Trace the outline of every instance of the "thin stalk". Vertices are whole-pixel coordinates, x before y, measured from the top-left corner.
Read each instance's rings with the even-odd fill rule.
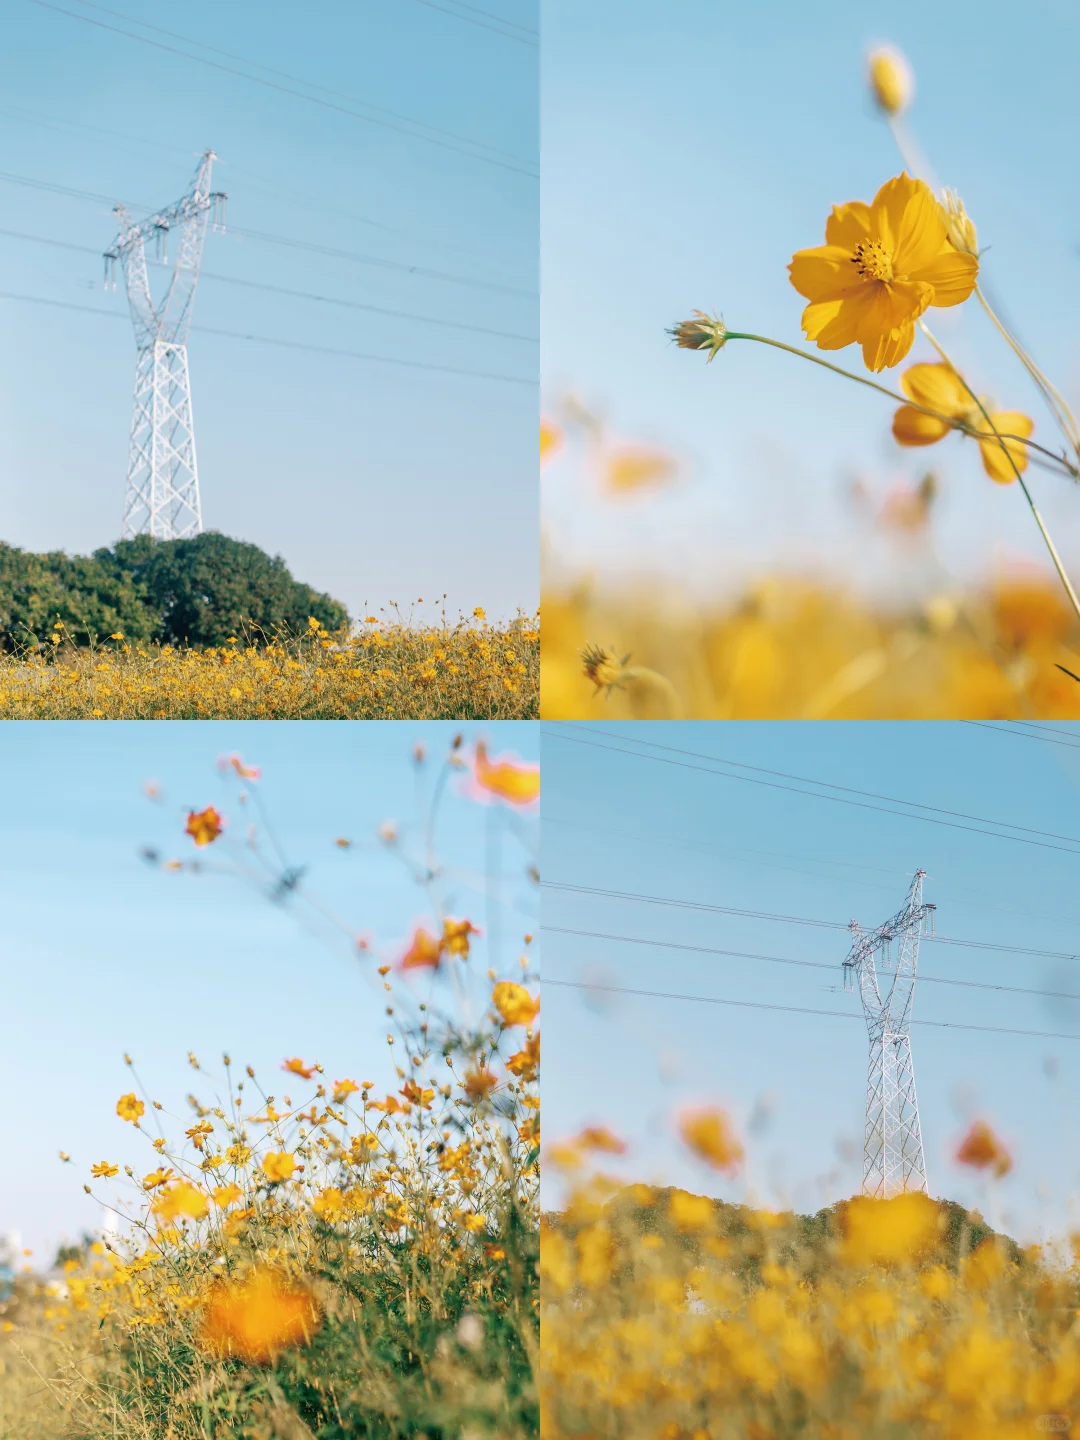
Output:
[[[739,339],[754,341],[780,349],[827,369],[843,377],[873,389],[901,405],[905,405],[940,420],[959,432],[978,438],[987,438],[987,432],[981,432],[965,422],[917,403],[907,397],[863,376],[853,373],[798,348],[757,334],[727,331],[725,341]],[[1042,454],[1052,461],[1075,479],[1080,479],[1080,471],[1064,458],[1021,436],[1008,435],[1002,436],[993,428],[990,433],[999,438],[1010,439]]]
[[[972,389],[921,318],[917,323],[929,341],[956,375],[981,412],[988,426],[998,440],[1005,455],[1008,460],[1041,533],[1056,569],[1078,619],[1080,619],[1080,601],[1074,589],[1048,530],[1005,441],[996,428],[982,402]]]
[[[976,294],[986,314],[1023,364],[1043,395],[1057,422],[1075,451],[1080,457],[1080,428],[1068,404],[1057,389],[1036,364],[995,313],[981,288],[977,283]]]

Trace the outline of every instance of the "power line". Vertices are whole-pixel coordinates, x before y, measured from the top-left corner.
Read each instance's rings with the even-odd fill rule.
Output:
[[[509,286],[500,283],[427,268],[357,252],[342,250],[271,233],[229,226],[226,234],[313,252],[336,258],[464,285],[533,300],[537,299],[537,292]],[[15,184],[96,203],[115,205],[115,197],[109,196],[6,172],[0,172],[0,182]],[[152,206],[126,201],[128,208],[134,210],[154,210]]]
[[[305,79],[246,58],[183,35],[163,29],[128,14],[105,7],[90,0],[74,0],[81,6],[135,25],[140,29],[153,32],[237,62],[250,68],[279,77],[363,107],[375,112],[476,148],[488,150],[507,159],[521,163],[519,157],[497,147],[474,141],[469,138],[357,98]]]
[[[439,372],[533,387],[537,385],[537,380],[503,374],[442,365],[436,363],[321,346],[266,336],[202,326],[192,326],[192,331],[268,345],[373,362]],[[0,299],[18,301],[77,311],[112,319],[126,319],[121,314],[75,303],[0,291]]]
[[[472,10],[476,15],[485,17],[496,22],[498,26],[511,26],[523,32],[522,36],[515,35],[503,29],[484,23],[480,20],[474,20],[456,10],[449,9],[430,0],[416,0],[417,3],[483,29],[491,31],[508,39],[518,40],[522,43],[535,47],[538,39],[524,37],[536,37],[536,32],[488,12],[458,1],[461,10]]]
[[[671,908],[682,909],[841,931],[847,931],[849,926],[841,922],[715,905],[707,903],[646,895],[639,892],[618,891],[554,881],[542,880],[541,888],[658,905]],[[960,947],[1012,954],[1071,961],[1080,960],[1080,955],[1069,952],[1060,952],[934,935],[922,936],[923,942],[954,945]]]
[[[194,54],[65,8],[48,0],[28,0],[33,4],[111,33],[117,34],[153,48],[180,56],[191,61],[270,89],[299,98],[313,104],[431,144],[533,179],[537,178],[536,171],[520,163],[515,163],[478,152],[480,148],[492,149],[481,142],[468,141],[463,145],[408,129],[391,121],[364,114],[347,107],[205,57]],[[184,41],[190,45],[201,42]],[[423,122],[408,121],[413,125]]]
[[[335,297],[326,296],[250,280],[203,271],[201,278],[292,297],[360,310],[395,318],[410,320],[426,325],[432,325],[534,344],[539,343],[536,337],[403,311]],[[92,247],[9,229],[0,229],[0,235],[100,257],[100,251]]]
[[[580,982],[542,978],[540,984],[591,991],[598,991],[680,1001],[824,1016],[859,1021],[861,1016],[848,1012],[778,1004],[737,1000],[712,996],[693,995],[676,992],[663,992],[589,982]],[[955,1029],[1049,1039],[1080,1040],[1080,1035],[985,1026],[968,1023],[922,1020],[912,1020],[912,1024],[926,1027]]]
[[[835,973],[838,967],[833,962],[821,962],[675,942],[612,934],[543,924],[540,928],[546,932],[592,938],[657,948],[790,965],[802,968],[815,968]],[[936,983],[963,988],[972,988],[1045,998],[1080,1001],[1080,995],[1066,992],[1049,992],[1032,988],[962,980],[919,973],[919,983]]]
[[[722,778],[739,780],[814,798],[832,801],[970,832],[1078,855],[1080,850],[1024,837],[1026,835],[1044,835],[1050,833],[1007,822],[1001,822],[888,796],[882,796],[848,787],[775,771],[719,757],[704,755],[589,727],[589,733],[608,735],[618,739],[628,738],[635,745],[646,745],[708,761],[715,765],[729,765],[758,772],[754,775],[731,774],[724,771],[605,744],[574,735],[548,730],[542,733],[562,740],[608,750],[635,758],[697,771]],[[825,795],[772,781],[760,779],[756,775],[773,775],[810,785],[843,791],[845,795]],[[912,814],[886,806],[846,798],[847,795],[863,795],[901,805],[933,812],[927,815]],[[979,821],[980,826],[991,825],[1001,827],[996,831],[934,817],[945,815]],[[1053,839],[1066,840],[1069,846],[1080,846],[1080,838],[1053,835]],[[1024,831],[1021,835],[1002,834],[1001,829]]]
[[[741,862],[808,876],[816,880],[829,879],[866,888],[892,891],[893,887],[850,876],[823,875],[820,870],[808,870],[795,866],[775,863],[782,860],[800,860],[812,864],[831,866],[835,869],[857,869],[896,877],[910,873],[896,867],[886,867],[842,860],[831,861],[822,858],[776,852],[720,843],[712,844],[677,839],[668,836],[635,834],[620,827],[599,826],[558,816],[544,815],[544,826],[557,825],[593,833],[618,836],[622,839],[715,855],[734,853]],[[1076,918],[992,904],[977,891],[967,890],[978,897],[974,901],[939,895],[939,902],[1070,925],[1079,923]]]
[[[1075,748],[1080,749],[1080,744],[1064,740],[1054,740],[1047,735],[1032,733],[1027,730],[1016,730],[1007,726],[977,721],[963,721],[962,723],[992,730],[998,733],[1004,733],[1019,738],[1024,738],[1054,745],[1064,748]]]

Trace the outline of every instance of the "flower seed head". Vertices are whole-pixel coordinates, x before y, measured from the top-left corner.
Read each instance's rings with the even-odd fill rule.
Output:
[[[681,322],[667,332],[673,337],[678,348],[694,350],[708,350],[710,363],[717,352],[722,349],[727,339],[727,332],[723,320],[715,315],[711,316],[700,310],[694,310],[692,319]]]

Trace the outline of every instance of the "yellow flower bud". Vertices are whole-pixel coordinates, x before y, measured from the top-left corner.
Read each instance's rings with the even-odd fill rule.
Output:
[[[914,77],[910,66],[901,52],[890,47],[883,47],[872,52],[869,59],[869,82],[875,101],[888,116],[896,116],[909,106],[914,92]]]

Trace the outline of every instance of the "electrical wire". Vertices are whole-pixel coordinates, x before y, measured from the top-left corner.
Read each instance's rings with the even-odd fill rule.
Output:
[[[431,325],[535,344],[539,343],[537,337],[388,308],[366,303],[312,293],[200,270],[200,279],[235,285],[351,309],[357,309],[390,317],[414,321],[426,326]],[[85,254],[92,254],[100,258],[100,253],[95,248],[14,230],[0,228],[0,236],[18,239]]]
[[[664,949],[790,965],[801,968],[812,968],[829,971],[835,974],[838,966],[833,962],[822,962],[696,945],[678,942],[612,934],[543,924],[540,928],[547,932]],[[920,971],[918,977],[920,983],[931,983],[1033,996],[1040,998],[1080,1001],[1080,995],[1067,992],[1051,992],[1031,988],[961,980],[948,977],[930,975]]]
[[[522,36],[514,35],[505,30],[468,17],[431,0],[416,0],[417,3],[483,29],[491,31],[508,39],[518,40],[522,43],[535,47],[539,41],[536,33],[494,14],[463,3],[459,0],[460,9],[473,11],[475,15],[484,16],[496,22],[498,26],[511,26],[523,32]]]
[[[731,907],[646,895],[639,892],[619,891],[547,880],[541,880],[541,888],[689,910],[841,931],[849,930],[849,925],[839,922]],[[926,935],[921,938],[924,943],[946,944],[994,952],[1070,961],[1080,960],[1079,954],[1008,945],[935,935]]]
[[[198,325],[193,325],[193,332],[340,357],[503,382],[536,388],[539,380],[503,374],[442,365],[436,363],[328,347],[277,338]],[[77,311],[112,319],[127,319],[119,313],[65,301],[0,291],[0,299],[24,302]]]
[[[1024,738],[1062,747],[1080,749],[1080,743],[1053,739],[1046,735],[1032,733],[1027,730],[1016,730],[1004,725],[999,725],[987,722],[973,721],[963,721],[962,723],[1011,735],[1017,738]]]
[[[1052,839],[1067,840],[1068,846],[1025,837],[1029,835],[1045,835],[1050,833],[1007,822],[997,821],[887,796],[880,796],[853,788],[749,765],[721,757],[705,755],[588,727],[588,733],[606,735],[708,761],[715,765],[729,765],[758,772],[754,775],[734,774],[661,756],[647,754],[547,729],[543,733],[553,738],[612,751],[638,759],[676,766],[723,778],[738,780],[805,796],[895,815],[960,830],[1075,855],[1080,855],[1080,838],[1053,835]],[[806,784],[846,792],[841,795],[823,795],[791,785],[760,779],[757,775],[774,775]],[[927,815],[913,814],[886,806],[845,798],[850,795],[865,795],[897,804],[933,812]],[[979,821],[978,827],[935,817],[947,815]],[[1002,828],[1021,831],[1025,834],[1010,835],[1001,833]],[[998,831],[981,828],[986,825],[999,826]]]
[[[192,54],[176,47],[68,9],[49,0],[28,0],[32,4],[159,50],[177,55],[190,61],[306,101],[310,103],[407,136],[532,179],[537,179],[537,171],[522,164],[479,153],[480,142],[466,142],[477,149],[435,137],[371,115],[366,115],[342,105],[224,64],[204,56]]]
[[[615,993],[704,1004],[712,1004],[857,1020],[862,1017],[849,1011],[839,1011],[771,1003],[737,1000],[719,997],[687,994],[679,992],[664,992],[596,983],[561,980],[544,977],[537,983],[567,988]],[[1080,1035],[986,1026],[963,1022],[953,1022],[912,1019],[911,1025],[933,1028],[943,1028],[1046,1039],[1080,1040]]]
[[[538,292],[489,281],[414,265],[357,252],[342,250],[271,233],[230,226],[223,233],[321,254],[357,263],[361,263],[519,297],[535,301],[538,297]],[[19,185],[82,200],[114,206],[114,197],[0,171],[0,182]],[[154,207],[125,200],[128,209],[151,211]]]

